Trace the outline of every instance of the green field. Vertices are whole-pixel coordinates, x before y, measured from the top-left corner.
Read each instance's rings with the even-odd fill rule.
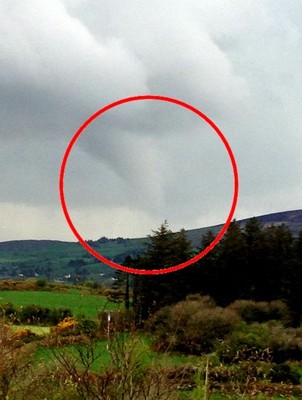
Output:
[[[27,325],[14,325],[12,326],[14,331],[17,332],[21,330],[27,329],[39,336],[45,336],[49,334],[50,332],[50,328],[49,326],[45,326]]]
[[[129,361],[131,358],[131,363],[136,363],[141,367],[151,370],[155,366],[172,371],[176,368],[181,367],[191,367],[199,368],[201,374],[201,382],[196,378],[200,385],[199,389],[195,389],[179,393],[179,400],[197,400],[205,398],[204,393],[205,388],[203,379],[203,375],[205,366],[205,358],[201,356],[189,356],[165,353],[156,353],[151,348],[152,339],[144,334],[137,337],[138,341],[134,342],[130,339],[130,346],[126,352]],[[58,358],[62,355],[70,357],[80,363],[80,358],[77,348],[82,346],[70,345],[59,348],[37,347],[34,356],[36,363],[46,363],[57,362]],[[90,370],[96,372],[101,372],[109,368],[110,369],[112,365],[112,358],[107,346],[109,342],[105,339],[97,342],[94,351],[98,358],[90,365]],[[224,395],[219,393],[209,394],[206,398],[209,400],[246,400],[250,399],[267,400],[279,400],[284,399],[297,400],[301,397],[292,396],[278,395],[270,396],[266,394],[251,397],[243,394],[235,394],[235,390],[233,395],[227,394]],[[128,334],[120,334],[120,336],[125,338],[127,344]]]
[[[96,318],[99,311],[106,310],[115,310],[122,306],[121,304],[111,303],[103,296],[91,295],[82,293],[80,290],[71,290],[70,293],[63,293],[47,291],[0,291],[0,305],[6,303],[11,303],[16,307],[31,305],[39,305],[50,308],[56,308],[66,307],[71,309],[74,316],[80,315],[84,315],[89,318]]]
[[[157,353],[151,349],[152,338],[143,334],[138,335],[135,341],[128,340],[129,335],[121,333],[119,338],[124,338],[126,346],[128,342],[130,346],[128,349],[128,356],[130,352],[144,364],[160,363],[160,364],[171,368],[189,363],[192,365],[197,365],[200,358],[196,356],[188,356],[173,354]],[[108,366],[111,359],[111,357],[107,347],[108,343],[107,339],[96,342],[95,352],[98,356],[98,357],[91,367],[93,371],[99,371]],[[47,347],[40,347],[38,346],[35,352],[35,359],[39,362],[45,361],[47,362],[54,358],[54,349]],[[63,347],[60,349],[56,349],[56,352],[64,351],[71,355],[77,355],[77,345],[68,345]],[[29,329],[33,329],[29,325]]]
[[[65,242],[46,240],[28,240],[26,241],[13,241],[0,243],[0,275],[17,277],[20,274],[27,278],[35,276],[34,271],[41,277],[47,276],[46,270],[53,281],[54,278],[59,278],[64,280],[64,276],[70,274],[73,276],[79,273],[80,269],[76,272],[74,266],[70,265],[70,262],[77,260],[81,262],[86,271],[85,279],[91,279],[102,282],[107,285],[112,284],[111,279],[116,270],[101,262],[94,257],[78,243],[74,242]],[[133,255],[144,248],[144,239],[111,239],[103,243],[93,242],[91,245],[96,251],[108,259],[121,263],[129,253]]]

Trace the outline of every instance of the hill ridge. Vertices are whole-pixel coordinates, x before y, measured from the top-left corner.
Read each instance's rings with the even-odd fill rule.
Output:
[[[25,240],[16,240],[0,242],[0,278],[26,278],[44,276],[51,280],[85,280],[89,279],[101,281],[106,284],[110,283],[115,273],[115,269],[99,261],[84,249],[79,242],[72,242],[42,239],[42,240],[29,239]],[[118,264],[122,263],[128,254],[134,258],[145,249],[145,244],[148,240],[148,236],[140,238],[120,238],[111,239],[103,237],[95,241],[87,241],[98,253]],[[242,228],[252,218],[256,218],[260,221],[264,228],[273,225],[285,224],[296,238],[302,229],[302,209],[295,210],[284,211],[236,220]],[[200,248],[202,236],[211,230],[216,236],[224,224],[217,225],[187,230],[186,235],[195,249]]]
[[[266,214],[257,215],[244,218],[240,219],[234,219],[242,226],[252,218],[255,218],[262,222],[266,224],[273,223],[273,224],[280,223],[285,223],[291,221],[301,224],[301,230],[302,228],[302,209],[292,209],[294,210],[283,211]],[[68,241],[53,239],[16,239],[14,240],[8,240],[0,242],[0,246],[7,243],[13,244],[26,243],[30,244],[35,243],[58,243],[79,244],[75,241]],[[219,230],[225,224],[219,224],[186,230],[186,233],[207,230]],[[120,239],[125,240],[146,240],[147,236],[142,237],[128,238],[121,237],[111,238],[106,238],[107,240],[112,241],[116,241]],[[96,240],[87,240],[87,242],[97,243],[101,238],[100,238]],[[296,234],[297,232],[293,233]]]

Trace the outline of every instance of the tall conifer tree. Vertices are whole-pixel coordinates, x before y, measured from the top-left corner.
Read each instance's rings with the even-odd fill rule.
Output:
[[[187,290],[181,279],[182,277],[182,271],[165,274],[155,275],[135,275],[134,280],[133,294],[134,300],[134,309],[138,323],[145,320],[154,312],[164,305],[171,304],[185,297]],[[187,238],[184,229],[177,233],[172,233],[168,226],[166,220],[157,231],[153,231],[153,235],[149,235],[150,242],[148,246],[148,250],[135,261],[136,268],[149,270],[164,269],[177,265],[190,259],[192,255],[192,250],[191,245]]]

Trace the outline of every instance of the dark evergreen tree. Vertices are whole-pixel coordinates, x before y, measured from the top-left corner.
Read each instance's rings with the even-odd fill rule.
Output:
[[[132,275],[129,274],[131,273],[123,273],[126,274],[125,289],[125,307],[128,311],[130,307],[130,286],[132,282]],[[127,256],[124,263],[125,266],[133,268],[132,267],[133,261],[131,256]]]
[[[123,295],[124,299],[125,308],[128,310],[130,307],[130,288],[132,280],[132,275],[123,271],[119,270],[115,270],[114,282],[111,288],[117,291],[122,295]],[[132,267],[133,261],[131,257],[132,256],[127,256],[124,261],[122,265],[133,268]]]
[[[126,273],[120,270],[117,270],[114,272],[113,283],[111,286],[112,289],[117,291],[121,291],[124,290],[125,283],[126,277]]]
[[[293,236],[289,228],[284,225],[272,226],[264,230],[266,244],[268,248],[267,252],[267,256],[264,263],[265,268],[263,272],[263,280],[266,286],[266,288],[263,300],[270,300],[279,299],[286,300],[288,297],[288,271],[292,270],[294,259],[294,241]]]
[[[298,260],[302,262],[302,229],[301,229],[296,240],[295,249],[296,256]]]
[[[247,284],[246,291],[246,297],[255,300],[262,300],[266,298],[266,292],[267,284],[264,278],[266,274],[266,262],[268,251],[268,245],[265,239],[265,235],[263,231],[263,226],[258,219],[254,217],[249,220],[245,225],[244,232],[247,248],[246,282]]]
[[[214,298],[217,298],[220,290],[219,281],[220,283],[220,270],[219,247],[219,242],[215,247],[196,263],[188,268],[190,277],[191,287],[191,292],[209,295]],[[212,243],[215,238],[213,231],[209,231],[202,236],[201,242],[201,246],[198,252],[199,253],[204,250]]]
[[[284,285],[287,290],[286,295],[287,301],[289,306],[292,311],[293,319],[294,324],[298,326],[302,321],[302,304],[301,299],[302,277],[302,229],[295,241],[294,246],[294,259],[288,267],[285,273],[285,281]]]
[[[133,296],[135,312],[139,321],[147,319],[152,313],[164,305],[171,304],[183,299],[189,294],[199,293],[203,295],[208,294],[220,305],[225,306],[238,299],[249,299],[259,301],[270,301],[278,299],[285,300],[294,313],[296,323],[299,323],[302,308],[300,298],[302,275],[302,230],[295,241],[289,228],[283,225],[266,228],[255,218],[251,218],[243,229],[234,219],[221,241],[205,256],[197,262],[190,266],[174,273],[159,275],[135,275]],[[150,242],[146,253],[134,260],[132,265],[145,270],[166,268],[183,262],[193,257],[192,249],[184,230],[177,234],[173,234],[168,228],[168,224],[164,223],[159,229],[149,236]],[[202,237],[200,252],[209,246],[216,237],[211,231]]]
[[[156,275],[136,275],[134,278],[133,297],[133,301],[136,319],[139,324],[150,316],[154,312],[164,305],[171,304],[185,298],[188,289],[184,281],[186,274],[182,271],[172,272],[172,273]],[[149,270],[163,269],[180,264],[190,259],[193,255],[191,245],[187,238],[184,229],[178,233],[174,234],[169,228],[166,220],[157,231],[153,231],[153,235],[149,235],[150,242],[146,252],[135,260],[134,264],[134,268]]]
[[[225,235],[220,242],[219,255],[219,259],[218,263],[219,267],[219,275],[217,278],[217,287],[219,290],[216,295],[216,301],[222,305],[226,305],[239,298],[246,298],[248,284],[247,273],[247,246],[244,234],[236,220],[233,220],[230,225]]]

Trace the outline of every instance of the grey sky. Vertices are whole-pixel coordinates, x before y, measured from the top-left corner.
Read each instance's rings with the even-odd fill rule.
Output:
[[[46,0],[42,2],[37,0],[0,0],[0,147],[1,157],[0,216],[1,220],[0,241],[19,239],[44,239],[75,240],[62,214],[58,189],[59,170],[66,147],[76,131],[88,117],[111,102],[130,96],[152,94],[172,97],[188,103],[202,111],[220,128],[232,147],[238,166],[240,181],[239,199],[235,217],[239,219],[268,213],[302,208],[301,168],[302,164],[302,73],[302,5],[301,1],[257,0],[240,2],[219,0],[153,1]],[[172,230],[195,228],[222,223],[227,217],[232,200],[233,184],[232,169],[226,150],[216,134],[204,121],[188,111],[170,103],[145,101],[125,104],[106,113],[85,130],[74,147],[67,165],[65,181],[66,201],[75,226],[84,238],[145,236],[167,219]]]

